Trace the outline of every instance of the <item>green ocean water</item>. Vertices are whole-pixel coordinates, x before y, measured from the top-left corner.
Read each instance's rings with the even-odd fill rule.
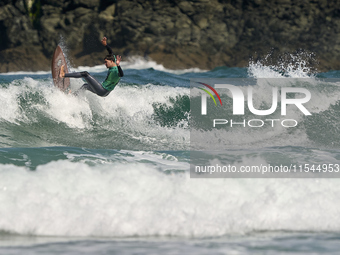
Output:
[[[235,68],[221,67],[208,71],[196,69],[182,70],[169,70],[153,62],[140,59],[132,59],[122,64],[125,75],[117,88],[105,99],[87,92],[82,93],[77,97],[65,94],[53,87],[51,76],[49,72],[0,74],[0,254],[9,254],[142,254],[336,254],[339,249],[340,225],[338,214],[339,179],[192,179],[189,174],[190,144],[190,78],[245,78],[249,77],[282,78],[286,77],[319,79],[320,78],[340,78],[340,71],[311,74],[306,67],[281,70],[256,63],[250,64],[248,68]],[[239,136],[236,131],[230,137],[231,144],[227,155],[232,162],[265,162],[276,163],[297,158],[306,161],[338,162],[340,158],[340,137],[338,133],[340,93],[334,91],[313,108],[313,118],[305,119],[296,131],[276,134],[271,132]],[[99,80],[105,80],[106,70],[102,67],[85,68],[76,70],[87,70]],[[71,80],[72,92],[83,84],[81,80]]]

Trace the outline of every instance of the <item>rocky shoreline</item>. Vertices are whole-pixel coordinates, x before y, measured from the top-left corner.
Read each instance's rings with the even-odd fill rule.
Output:
[[[246,67],[251,59],[275,62],[290,53],[303,52],[308,65],[322,71],[334,69],[340,71],[340,2],[323,0],[277,0],[273,1],[257,0],[192,0],[188,1],[174,0],[157,0],[153,1],[135,0],[10,0],[1,0],[0,5],[0,72],[49,70],[52,55],[57,43],[63,43],[68,50],[67,54],[73,66],[90,66],[102,64],[105,51],[99,40],[105,35],[116,53],[125,57],[137,55],[154,60],[166,67],[176,69],[194,67],[209,69],[219,66]],[[270,60],[264,58],[271,51]]]

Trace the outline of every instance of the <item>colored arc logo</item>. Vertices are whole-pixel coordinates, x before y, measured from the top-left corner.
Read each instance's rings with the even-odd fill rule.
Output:
[[[220,97],[219,95],[213,87],[207,84],[201,82],[197,82],[203,85],[212,90],[219,100],[219,101],[222,107],[222,102]],[[206,92],[213,100],[216,106],[217,106],[217,105],[216,101],[214,97],[211,93],[211,92],[203,88],[197,87],[200,89]]]

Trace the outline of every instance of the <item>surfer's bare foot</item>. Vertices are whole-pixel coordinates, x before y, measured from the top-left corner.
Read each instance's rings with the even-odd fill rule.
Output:
[[[65,76],[64,65],[62,65],[60,69],[59,77],[62,78],[66,77]]]

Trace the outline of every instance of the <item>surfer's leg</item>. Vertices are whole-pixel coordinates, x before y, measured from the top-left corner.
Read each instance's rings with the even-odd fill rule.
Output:
[[[66,66],[62,65],[60,69],[59,76],[59,78],[81,78],[83,77],[83,73],[84,73],[86,72],[82,72],[66,73],[65,75],[64,67]]]
[[[85,89],[91,91],[91,92],[103,97],[107,96],[110,92],[104,88],[103,88],[101,84],[87,72],[83,72],[66,73],[64,77],[73,78],[83,78],[88,82],[80,88],[81,90]]]
[[[59,78],[61,78],[65,77],[64,65],[62,65],[59,72]]]
[[[82,72],[75,72],[73,73],[66,73],[64,76],[64,78],[84,78],[81,73]]]
[[[83,77],[87,82],[89,84],[86,84],[82,85],[86,87],[83,87],[90,91],[98,95],[103,97],[107,96],[110,92],[111,91],[106,90],[100,83],[87,72],[82,72]]]
[[[92,91],[91,87],[86,83],[81,86],[83,87],[81,87],[76,91],[73,93],[73,95],[78,96],[81,91],[87,90],[92,92],[94,93],[96,92]]]
[[[91,92],[96,94],[96,92],[91,88],[93,87],[89,86],[90,85],[86,83],[84,84],[83,85],[80,89],[81,90],[87,90]]]

